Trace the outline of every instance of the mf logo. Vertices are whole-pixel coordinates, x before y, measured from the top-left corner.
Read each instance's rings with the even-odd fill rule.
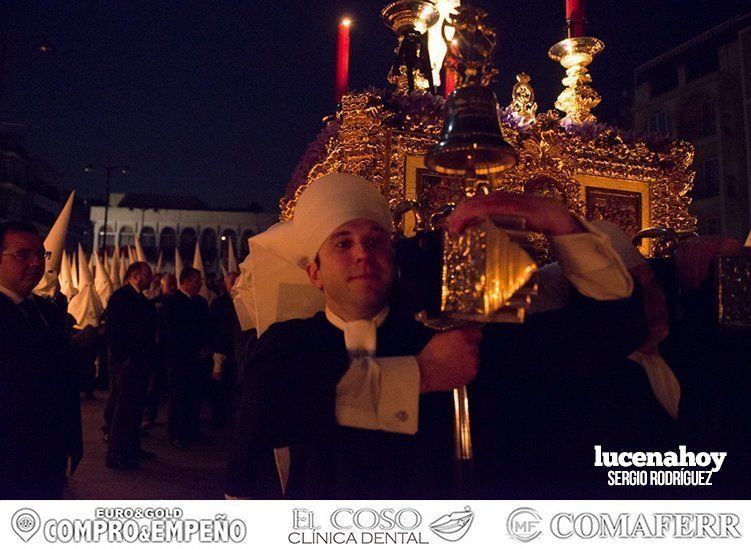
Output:
[[[508,534],[513,538],[522,542],[528,542],[537,538],[541,533],[539,526],[542,521],[538,512],[532,508],[526,507],[515,509],[509,516],[506,523]]]

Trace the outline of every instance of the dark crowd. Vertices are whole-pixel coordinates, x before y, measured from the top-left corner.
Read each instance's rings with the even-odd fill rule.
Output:
[[[212,427],[223,428],[232,422],[238,396],[235,342],[252,337],[252,332],[241,335],[230,292],[238,273],[228,273],[223,280],[204,280],[201,270],[185,267],[178,278],[169,273],[153,273],[149,263],[136,261],[128,265],[122,286],[110,295],[99,326],[80,327],[67,310],[67,298],[58,291],[51,300],[31,293],[45,267],[45,250],[35,227],[23,222],[6,222],[0,226],[2,252],[0,354],[2,358],[0,450],[2,466],[0,493],[4,498],[58,498],[85,453],[82,444],[80,401],[95,398],[95,389],[110,390],[102,420],[102,441],[108,446],[104,466],[117,470],[136,470],[142,462],[158,457],[141,446],[141,436],[159,420],[167,424],[171,444],[187,453],[201,436],[199,425],[201,408],[208,405]],[[198,293],[204,283],[211,287],[212,305]]]

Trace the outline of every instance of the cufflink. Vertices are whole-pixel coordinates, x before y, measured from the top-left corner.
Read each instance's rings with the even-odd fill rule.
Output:
[[[403,423],[407,421],[409,419],[409,415],[406,411],[402,410],[395,413],[395,418],[401,422]]]

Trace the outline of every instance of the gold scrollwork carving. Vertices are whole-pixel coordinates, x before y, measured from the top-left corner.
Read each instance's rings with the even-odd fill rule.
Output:
[[[685,141],[648,142],[625,134],[618,129],[600,124],[586,124],[573,128],[561,127],[559,115],[553,111],[539,113],[531,124],[522,127],[512,120],[501,119],[504,137],[517,151],[520,160],[515,167],[494,176],[490,182],[493,189],[553,196],[564,201],[574,214],[587,215],[582,182],[589,176],[627,182],[639,182],[648,186],[647,218],[650,225],[668,227],[680,232],[695,230],[696,221],[688,209],[694,172],[689,168],[693,159],[693,146]],[[437,141],[442,127],[444,101],[424,91],[401,96],[398,106],[384,91],[369,90],[345,95],[342,100],[341,123],[337,132],[326,144],[325,153],[310,169],[305,180],[280,201],[282,220],[291,219],[299,195],[310,182],[327,173],[336,171],[356,173],[372,181],[388,199],[392,208],[406,199],[418,200],[428,217],[445,205],[438,202],[446,195],[445,189],[431,196],[407,196],[407,156],[424,156]],[[451,194],[459,201],[463,199],[463,184],[460,178],[447,178],[442,185],[454,190]]]

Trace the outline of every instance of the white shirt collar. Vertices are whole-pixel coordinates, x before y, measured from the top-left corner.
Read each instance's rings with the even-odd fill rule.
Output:
[[[389,307],[385,306],[376,316],[371,319],[363,319],[347,322],[333,312],[327,307],[325,312],[327,320],[333,325],[344,332],[345,345],[349,354],[352,359],[363,356],[376,356],[377,337],[376,333],[378,328],[385,320],[389,312]]]
[[[337,315],[326,305],[325,312],[327,320],[333,325],[343,331],[348,322]],[[374,323],[376,327],[380,327],[385,320],[389,313],[390,309],[387,304],[381,311],[370,320]]]
[[[13,291],[5,287],[0,285],[0,293],[6,295],[16,306],[25,299]]]

